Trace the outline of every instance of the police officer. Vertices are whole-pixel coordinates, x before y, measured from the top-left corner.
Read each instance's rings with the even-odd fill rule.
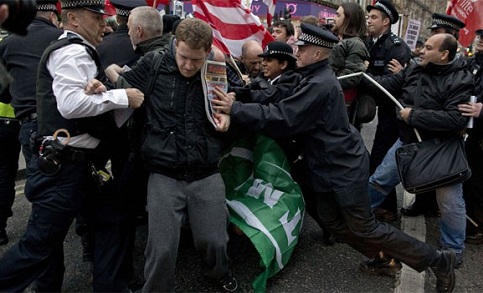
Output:
[[[455,260],[455,252],[448,250],[438,251],[429,245],[414,238],[386,223],[376,221],[371,211],[367,182],[369,174],[369,157],[360,134],[349,122],[340,85],[329,64],[328,59],[332,49],[339,41],[332,33],[315,26],[302,23],[302,32],[298,40],[297,63],[303,78],[293,95],[278,102],[265,105],[249,103],[243,104],[238,101],[233,102],[228,94],[215,90],[222,102],[212,102],[223,106],[217,108],[231,115],[232,122],[251,130],[261,132],[276,139],[297,136],[303,153],[301,182],[315,199],[315,208],[318,217],[337,238],[368,257],[375,257],[380,250],[395,256],[420,273],[430,266],[437,277],[437,292],[451,292],[455,284],[453,264]],[[369,268],[360,266],[366,272],[370,272]]]
[[[388,68],[388,64],[392,59],[396,59],[402,64],[407,64],[411,57],[411,51],[404,41],[391,32],[391,25],[396,23],[399,19],[399,14],[389,0],[380,0],[374,5],[367,5],[368,17],[368,30],[371,38],[368,43],[368,48],[370,56],[367,72],[376,75],[384,75],[391,74]],[[394,103],[381,92],[375,96],[378,107],[378,122],[370,158],[371,174],[382,161],[382,160],[389,149],[398,138],[398,125]],[[391,202],[387,202],[380,206],[381,210],[376,212],[376,216],[383,220],[395,220],[397,213],[397,200],[395,190],[393,190],[388,198],[393,200]]]
[[[122,208],[117,211],[118,213],[116,227],[123,230],[125,237],[123,241],[127,244],[123,253],[126,257],[122,270],[129,276],[133,275],[133,253],[136,229],[136,217],[145,215],[147,177],[148,175],[142,166],[140,161],[131,157],[131,147],[133,143],[131,127],[134,124],[130,122],[117,129],[114,129],[115,133],[113,140],[109,148],[109,155],[111,162],[111,168],[118,197],[118,202]],[[113,64],[122,67],[124,66],[133,67],[142,55],[134,51],[129,34],[128,21],[132,10],[137,7],[145,6],[154,10],[159,18],[159,22],[152,21],[154,25],[162,23],[158,13],[154,8],[146,6],[145,0],[112,0],[111,3],[116,9],[116,19],[119,25],[117,30],[105,37],[103,41],[97,48],[104,69]],[[93,227],[88,227],[87,222],[82,225],[76,225],[78,233],[84,232],[83,236],[83,241],[89,246],[96,247],[92,238],[93,232]]]
[[[26,36],[10,35],[0,42],[0,55],[9,72],[13,78],[9,89],[12,99],[11,103],[15,111],[15,117],[22,123],[19,137],[26,163],[27,169],[27,177],[29,174],[29,163],[32,153],[30,149],[30,135],[37,128],[36,119],[36,101],[35,97],[36,85],[36,78],[34,78],[42,54],[45,48],[62,34],[62,30],[58,29],[58,13],[56,5],[57,0],[37,0],[37,13],[35,18],[27,29],[28,33]]]
[[[56,4],[58,0],[36,0],[37,15],[27,29],[28,33],[24,36],[12,34],[3,39],[0,43],[0,56],[2,61],[12,78],[9,88],[4,93],[2,99],[12,106],[4,104],[0,106],[3,110],[1,115],[0,128],[1,126],[0,175],[1,180],[0,185],[0,245],[9,242],[5,229],[8,217],[12,216],[11,208],[14,201],[15,192],[14,188],[16,175],[18,167],[18,159],[21,145],[26,164],[27,177],[30,173],[29,163],[32,153],[30,146],[30,134],[37,129],[36,116],[36,101],[35,97],[36,85],[36,80],[35,76],[42,53],[47,46],[61,35],[62,31],[57,28],[58,21]],[[13,110],[8,108],[13,106]]]
[[[0,262],[0,292],[21,292],[42,274],[48,274],[51,281],[35,285],[35,291],[61,291],[64,270],[63,259],[63,241],[73,220],[87,196],[97,196],[99,188],[108,179],[92,167],[96,156],[100,155],[97,149],[106,135],[95,131],[101,126],[108,123],[111,116],[102,114],[115,109],[136,108],[140,106],[144,98],[142,93],[137,89],[113,90],[93,95],[86,95],[83,88],[102,70],[97,52],[95,48],[102,40],[103,30],[106,24],[103,19],[104,0],[62,0],[62,19],[65,31],[60,38],[45,50],[39,65],[37,89],[37,104],[39,145],[31,160],[32,173],[26,180],[25,195],[32,204],[31,216],[24,234],[16,245],[6,252]],[[117,268],[112,265],[123,255],[115,255],[96,251],[93,272],[93,291],[127,291],[127,282],[117,272]],[[116,241],[115,238],[99,237],[100,241]],[[104,198],[97,197],[101,203]],[[105,248],[114,250],[115,246]]]

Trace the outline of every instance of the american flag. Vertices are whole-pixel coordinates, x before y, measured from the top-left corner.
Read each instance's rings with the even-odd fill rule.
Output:
[[[192,0],[194,16],[205,21],[210,24],[213,30],[214,44],[226,54],[230,54],[235,57],[241,56],[241,46],[248,40],[256,40],[264,47],[270,42],[274,40],[272,36],[255,15],[243,4],[241,0]]]

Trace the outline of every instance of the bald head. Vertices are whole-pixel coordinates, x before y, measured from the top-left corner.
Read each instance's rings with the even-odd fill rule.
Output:
[[[423,48],[421,51],[421,60],[420,65],[425,66],[429,63],[440,64],[447,64],[454,60],[457,50],[457,42],[456,38],[452,35],[447,33],[432,35],[425,43]]]
[[[257,56],[263,53],[262,46],[258,42],[253,40],[249,40],[243,44],[242,49],[242,54],[240,58],[246,69],[250,77],[255,77],[261,72],[262,57]]]

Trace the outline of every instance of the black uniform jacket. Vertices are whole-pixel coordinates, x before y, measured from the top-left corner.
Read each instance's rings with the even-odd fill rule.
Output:
[[[294,94],[278,102],[265,105],[254,103],[248,103],[234,102],[232,109],[232,121],[252,130],[259,131],[275,139],[296,137],[302,148],[303,159],[302,174],[299,178],[304,178],[304,183],[317,193],[350,190],[356,185],[367,184],[368,172],[368,154],[360,135],[349,123],[341,87],[327,60],[324,60],[300,69],[303,78],[299,86],[295,88]]]
[[[98,52],[104,69],[112,64],[116,64],[122,67],[122,66],[126,65],[132,67],[137,61],[141,56],[135,53],[133,48],[132,43],[128,34],[128,28],[126,24],[121,24],[116,31],[106,36],[98,47],[96,48]]]
[[[472,74],[468,70],[464,60],[458,58],[447,65],[439,65],[430,63],[423,67],[417,64],[413,64],[395,75],[374,78],[398,99],[404,107],[411,107],[408,124],[401,121],[402,129],[400,135],[403,142],[412,142],[416,141],[413,128],[418,129],[423,140],[428,138],[437,137],[443,138],[453,136],[466,127],[468,118],[463,117],[456,105],[468,102],[470,97],[474,92],[474,83]]]
[[[5,64],[8,71],[14,79],[10,86],[10,92],[12,99],[11,103],[15,110],[16,118],[23,118],[36,111],[36,79],[39,63],[44,50],[63,33],[63,30],[56,28],[51,22],[44,18],[40,17],[36,17],[28,28],[28,32],[27,36],[11,35],[0,41],[0,54],[3,64]]]

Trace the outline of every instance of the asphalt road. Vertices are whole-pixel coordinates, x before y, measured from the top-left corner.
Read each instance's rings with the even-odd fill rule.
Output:
[[[322,234],[316,223],[306,215],[300,239],[289,264],[278,274],[268,281],[267,292],[434,292],[435,284],[435,277],[430,271],[426,271],[421,287],[417,284],[416,279],[406,278],[398,276],[395,278],[368,276],[359,271],[358,265],[365,257],[346,245],[338,243],[332,246],[325,246],[322,242]],[[185,231],[178,253],[177,268],[177,292],[211,292],[220,290],[215,285],[204,281],[200,256],[195,250],[190,240],[189,231]],[[245,236],[231,233],[228,249],[231,260],[231,268],[240,283],[240,292],[252,292],[250,283],[261,271],[258,254],[253,246]],[[63,292],[91,292],[90,264],[82,262],[82,250],[79,237],[71,230],[65,240],[65,254],[66,270],[63,288]],[[455,292],[483,292],[483,246],[468,245],[464,255],[464,263],[460,269],[456,271],[457,281]],[[0,256],[23,234],[30,211],[30,206],[23,194],[24,181],[20,179],[17,183],[17,194],[14,206],[14,216],[9,219],[7,231],[11,241],[7,246],[0,246]],[[403,219],[392,224],[414,233],[425,234],[426,241],[437,246],[439,236],[437,218],[427,218],[426,223],[421,216],[421,225],[413,225]],[[135,283],[143,283],[143,250],[147,234],[147,225],[141,222],[138,226],[135,253]],[[369,124],[362,130],[369,150],[374,130],[374,124]],[[399,189],[398,195],[400,204],[402,204],[403,192]]]

